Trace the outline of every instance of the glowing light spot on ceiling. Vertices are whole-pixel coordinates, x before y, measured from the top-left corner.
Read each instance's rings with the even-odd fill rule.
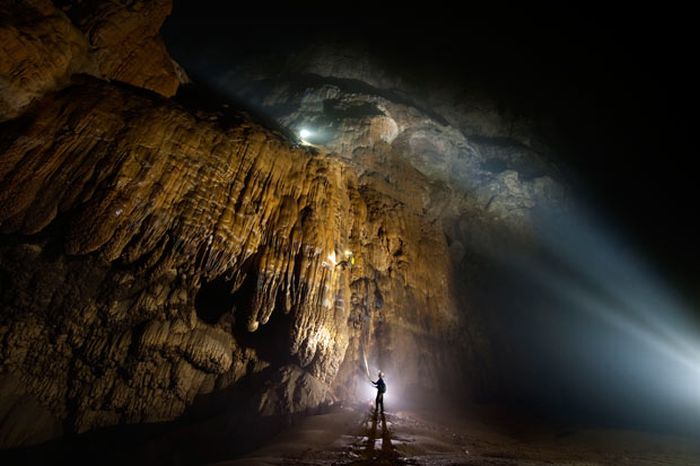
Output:
[[[299,134],[300,139],[304,142],[307,142],[307,139],[313,135],[313,132],[305,128],[301,128],[303,129],[300,129]]]

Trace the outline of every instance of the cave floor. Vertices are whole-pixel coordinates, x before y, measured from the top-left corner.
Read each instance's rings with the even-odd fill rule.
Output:
[[[296,465],[359,465],[368,464],[443,465],[632,465],[636,466],[677,465],[700,465],[700,446],[696,439],[633,431],[604,429],[567,429],[541,425],[533,427],[510,422],[496,426],[478,421],[444,421],[432,413],[416,411],[388,411],[384,416],[375,414],[371,408],[354,408],[308,417],[288,428],[260,448],[240,458],[214,464],[232,466],[271,464]]]

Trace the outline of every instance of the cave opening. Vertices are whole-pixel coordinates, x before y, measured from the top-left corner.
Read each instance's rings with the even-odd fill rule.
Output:
[[[210,281],[203,282],[195,298],[195,308],[197,316],[202,322],[211,325],[221,324],[225,322],[233,323],[230,327],[225,325],[233,334],[237,341],[242,347],[254,349],[260,358],[275,367],[279,367],[294,362],[288,351],[292,321],[291,313],[284,312],[282,303],[279,298],[275,303],[273,311],[268,321],[262,324],[253,332],[248,327],[251,309],[255,304],[259,276],[255,270],[253,259],[245,267],[248,271],[244,280],[240,287],[234,291],[232,282],[225,274],[221,275]],[[225,317],[230,316],[230,321]]]
[[[293,321],[291,313],[286,313],[277,304],[267,323],[261,324],[253,333],[247,329],[247,319],[236,317],[233,330],[236,340],[241,346],[254,349],[260,358],[275,368],[290,364],[295,362],[293,356],[289,353],[291,332]]]
[[[259,275],[255,266],[257,260],[251,259],[246,267],[248,271],[246,277],[241,285],[232,297],[234,305],[234,322],[231,330],[240,347],[254,349],[259,357],[274,367],[280,367],[294,361],[289,353],[290,339],[292,324],[292,314],[284,312],[284,307],[281,301],[281,292],[274,304],[274,308],[267,322],[259,324],[253,332],[249,328],[249,321],[252,308],[256,305],[257,293],[259,289]]]
[[[232,284],[225,276],[221,275],[210,281],[203,282],[195,298],[195,308],[198,318],[207,324],[214,325],[220,322],[221,318],[226,314],[233,311],[236,299],[232,289]]]

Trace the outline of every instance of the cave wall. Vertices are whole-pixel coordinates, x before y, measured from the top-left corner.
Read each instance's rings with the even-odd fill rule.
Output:
[[[528,378],[528,363],[516,363],[518,349],[513,346],[514,308],[522,308],[522,316],[528,316],[531,304],[526,300],[504,304],[514,289],[513,269],[535,258],[541,245],[542,219],[563,214],[571,207],[570,195],[551,146],[545,117],[532,106],[516,105],[503,89],[499,91],[483,82],[494,71],[475,62],[474,68],[456,75],[431,68],[433,51],[413,52],[410,31],[388,47],[358,34],[336,33],[329,29],[299,40],[285,35],[285,43],[248,53],[242,50],[235,59],[214,64],[202,63],[200,55],[189,52],[166,27],[166,36],[183,63],[222,92],[275,119],[281,125],[299,134],[303,128],[306,142],[322,147],[355,164],[365,177],[374,172],[401,191],[407,189],[401,164],[409,166],[428,180],[421,192],[423,217],[436,224],[446,240],[455,300],[462,325],[456,330],[467,349],[460,350],[468,384],[452,384],[468,392],[468,400],[518,400],[521,381]],[[388,150],[397,158],[372,157],[367,155]],[[253,41],[265,34],[247,30]],[[217,71],[203,77],[200,70]]]
[[[122,9],[111,2],[85,2],[66,9],[67,14],[45,2],[14,2],[3,6],[2,47],[18,52],[0,67],[4,121],[0,127],[0,346],[0,445],[5,447],[37,443],[65,433],[83,432],[104,426],[173,420],[184,414],[199,397],[253,384],[249,397],[237,412],[269,415],[300,412],[355,395],[364,375],[363,357],[396,378],[393,387],[418,385],[436,391],[443,374],[459,375],[461,348],[466,348],[452,282],[448,244],[439,224],[425,213],[430,181],[388,147],[377,146],[358,164],[309,147],[300,147],[233,110],[208,113],[168,98],[183,77],[169,59],[148,60],[162,13],[135,15],[139,8],[168,12],[169,2],[136,2]],[[393,165],[394,177],[360,167]],[[150,28],[133,24],[137,17],[154,23]],[[109,53],[123,33],[126,46]],[[127,53],[134,67],[117,66]],[[43,65],[63,55],[53,68]]]
[[[159,34],[160,27],[173,8],[170,0],[119,2],[95,0],[71,1],[24,0],[1,2],[0,7],[0,121],[15,117],[46,92],[66,85],[74,73],[83,72],[103,79],[120,81],[151,90],[166,96],[174,95],[180,84],[189,80],[183,70],[171,59]]]
[[[421,67],[420,57],[407,69],[387,64],[390,58],[382,55],[367,41],[334,39],[324,41],[322,36],[314,40],[242,55],[227,69],[224,63],[208,80],[223,93],[242,101],[297,133],[302,129],[309,131],[308,142],[325,148],[340,157],[354,161],[363,152],[387,145],[410,165],[430,180],[427,208],[430,216],[440,221],[447,236],[467,249],[491,248],[491,237],[506,240],[494,230],[502,230],[516,242],[531,235],[536,209],[563,209],[569,203],[567,190],[542,131],[535,120],[525,114],[515,114],[485,90],[469,82],[442,81],[439,75],[416,83],[416,69]],[[181,56],[193,70],[201,70],[200,57],[185,53]],[[394,176],[392,167],[379,164],[374,168],[390,177]]]

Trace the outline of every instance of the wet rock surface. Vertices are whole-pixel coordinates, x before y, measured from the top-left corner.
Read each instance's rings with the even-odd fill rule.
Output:
[[[0,24],[0,100],[0,121],[16,116],[30,103],[47,91],[54,89],[65,83],[73,72],[83,66],[87,52],[87,42],[80,32],[72,24],[69,19],[53,6],[52,2],[39,0],[35,2],[3,2],[0,6],[0,16],[3,20]]]

